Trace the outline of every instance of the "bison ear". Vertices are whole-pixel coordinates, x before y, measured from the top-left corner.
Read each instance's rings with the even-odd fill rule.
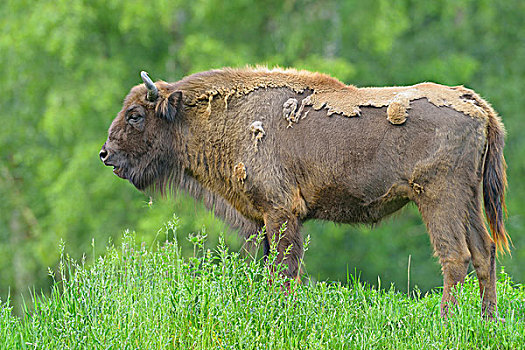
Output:
[[[176,117],[177,112],[180,108],[180,106],[182,95],[182,91],[175,91],[171,93],[166,97],[162,97],[156,107],[156,114],[161,118],[163,118],[169,121],[174,121]]]

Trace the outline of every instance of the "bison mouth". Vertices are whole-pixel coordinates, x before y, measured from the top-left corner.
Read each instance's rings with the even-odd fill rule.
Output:
[[[123,179],[126,179],[126,177],[125,177],[123,169],[119,167],[115,166],[113,166],[113,173],[119,177]]]
[[[108,161],[107,160],[103,163],[107,166],[112,166],[113,168],[113,173],[119,177],[123,179],[127,179],[127,177],[125,175],[125,171],[122,166],[116,165],[117,162],[114,162]]]
[[[138,189],[142,191],[151,185],[160,176],[156,172],[149,167],[149,166],[144,169],[141,167],[135,167],[131,165],[128,161],[124,161],[119,159],[109,159],[105,158],[101,161],[103,161],[105,165],[113,168],[113,173],[120,178],[127,180]]]
[[[123,179],[127,180],[138,189],[143,190],[146,186],[138,179],[133,175],[133,171],[130,172],[125,170],[124,168],[117,166],[113,166],[113,173],[120,178]]]

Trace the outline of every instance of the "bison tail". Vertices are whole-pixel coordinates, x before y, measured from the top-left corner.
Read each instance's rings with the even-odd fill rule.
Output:
[[[483,175],[483,192],[485,212],[490,226],[493,241],[494,241],[498,252],[510,252],[509,245],[510,237],[505,229],[504,222],[504,218],[507,214],[505,202],[505,190],[507,185],[506,172],[506,163],[503,154],[505,131],[501,120],[494,110],[483,99],[482,108],[488,113],[487,138]]]

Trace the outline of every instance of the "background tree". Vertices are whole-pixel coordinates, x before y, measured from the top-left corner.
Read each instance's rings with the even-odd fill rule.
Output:
[[[59,240],[66,240],[69,251],[78,256],[98,254],[110,239],[118,239],[124,227],[135,230],[141,240],[152,242],[159,226],[175,212],[181,219],[183,233],[201,230],[205,226],[212,246],[218,233],[228,228],[191,199],[181,196],[167,200],[154,200],[152,205],[128,183],[118,179],[99,162],[98,152],[106,137],[107,129],[130,87],[140,82],[138,71],[147,70],[154,79],[174,81],[190,73],[224,66],[267,65],[291,66],[326,72],[347,83],[358,85],[401,85],[429,81],[452,85],[463,84],[481,93],[502,115],[508,131],[506,155],[509,164],[508,227],[516,248],[512,257],[503,257],[500,261],[517,281],[524,281],[525,250],[519,248],[525,243],[525,185],[521,179],[525,171],[525,138],[521,113],[525,108],[522,96],[525,78],[525,2],[518,0],[499,2],[484,0],[395,1],[291,0],[287,1],[203,0],[188,2],[169,0],[150,1],[92,0],[61,0],[19,1],[7,0],[0,3],[0,82],[3,92],[0,97],[2,127],[0,134],[0,298],[27,292],[33,284],[38,289],[47,287],[46,270],[57,262]],[[375,283],[379,274],[384,284],[391,280],[404,289],[408,254],[412,254],[412,281],[425,290],[440,285],[441,279],[424,226],[416,210],[412,207],[375,228],[309,222],[304,230],[311,235],[311,248],[306,257],[306,269],[313,278],[346,281],[347,272],[361,271],[361,279]],[[228,235],[232,247],[240,245],[235,235]]]

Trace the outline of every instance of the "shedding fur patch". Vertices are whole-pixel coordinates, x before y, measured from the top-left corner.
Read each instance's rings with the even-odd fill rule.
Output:
[[[410,103],[411,97],[413,93],[413,90],[407,90],[396,95],[391,101],[388,106],[387,111],[387,118],[392,124],[396,124],[398,125],[403,124],[408,116],[408,110],[410,107]]]
[[[256,121],[251,124],[249,128],[252,134],[252,139],[254,142],[255,151],[257,152],[258,150],[258,142],[265,136],[265,132],[261,121]]]
[[[260,67],[256,68],[234,69],[228,68],[199,73],[187,77],[177,83],[175,88],[183,90],[184,103],[188,105],[196,105],[202,102],[207,103],[208,117],[211,113],[211,102],[216,95],[223,96],[226,105],[231,96],[241,97],[258,89],[277,88],[288,88],[296,93],[312,92],[301,103],[300,108],[297,99],[289,99],[283,106],[283,116],[289,121],[289,127],[298,122],[303,108],[309,106],[316,110],[326,109],[328,116],[336,114],[348,117],[360,116],[360,107],[387,107],[387,119],[394,124],[403,124],[406,120],[411,101],[424,98],[437,107],[446,106],[475,118],[488,119],[490,114],[495,113],[487,102],[482,99],[473,91],[462,86],[450,87],[433,83],[425,83],[404,87],[380,87],[360,88],[350,85],[345,85],[336,79],[324,74],[290,69],[270,69]]]
[[[307,214],[307,208],[306,203],[301,193],[299,188],[297,188],[293,191],[292,206],[292,213],[296,215],[296,216],[303,217]]]
[[[303,113],[304,109],[310,102],[309,96],[302,100],[300,105],[298,104],[298,100],[294,98],[288,99],[283,105],[283,116],[286,121],[288,121],[287,129],[293,127],[293,123],[298,123],[300,119],[304,119],[307,115],[309,111],[306,111],[302,117],[301,116]]]
[[[298,118],[296,118],[296,114],[295,113],[298,105],[298,101],[294,98],[289,98],[283,105],[283,115],[284,119],[288,121],[288,124],[287,128],[290,128],[294,122],[296,123],[298,122]]]
[[[246,168],[243,162],[239,162],[238,164],[234,166],[233,171],[233,178],[240,182],[242,183],[240,184],[244,184],[244,182],[247,177]]]
[[[410,106],[410,102],[414,100],[425,98],[431,103],[438,107],[444,106],[452,108],[458,111],[475,118],[488,119],[490,111],[479,107],[477,103],[482,99],[471,90],[467,89],[462,86],[450,87],[432,83],[423,83],[412,86],[406,87],[362,88],[351,92],[343,90],[330,92],[315,93],[311,95],[312,104],[313,108],[317,110],[324,107],[328,109],[328,115],[335,113],[349,117],[360,115],[360,107],[366,106],[377,107],[387,107],[387,117],[390,122],[394,124],[403,124],[406,120]],[[463,96],[475,96],[474,100]]]
[[[408,115],[407,111],[408,107],[399,102],[393,101],[395,102],[390,103],[387,109],[387,118],[392,124],[396,124],[399,125],[404,123],[405,122]]]

